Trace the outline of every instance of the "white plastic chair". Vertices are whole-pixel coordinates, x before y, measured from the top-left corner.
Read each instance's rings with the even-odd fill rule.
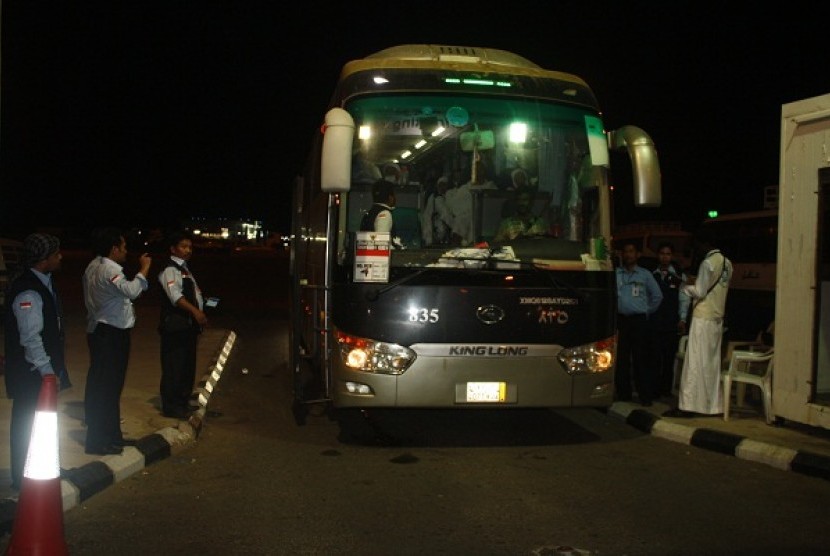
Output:
[[[731,397],[731,386],[733,382],[744,384],[755,385],[761,389],[765,416],[767,424],[773,424],[772,402],[771,398],[772,390],[773,359],[774,349],[761,353],[757,352],[737,350],[733,351],[728,368],[722,372],[723,392],[723,419],[728,422]]]
[[[722,365],[723,369],[728,368],[733,351],[737,350],[759,352],[766,352],[773,347],[772,343],[765,343],[765,335],[774,335],[774,329],[775,321],[773,320],[768,326],[765,332],[759,331],[755,339],[751,340],[729,341],[723,349],[723,354]]]
[[[673,368],[672,391],[673,395],[677,395],[679,391],[679,383],[687,348],[688,340],[688,335],[682,335],[679,340],[677,351],[675,355]]]

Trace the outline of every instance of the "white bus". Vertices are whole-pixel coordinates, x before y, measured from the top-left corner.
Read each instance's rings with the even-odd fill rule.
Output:
[[[651,137],[633,125],[606,132],[594,94],[579,76],[547,70],[511,52],[487,48],[434,45],[400,45],[345,64],[334,91],[322,131],[313,138],[308,162],[294,189],[291,252],[291,369],[294,374],[295,418],[302,423],[309,403],[328,403],[334,408],[416,407],[431,408],[609,406],[613,401],[616,342],[616,281],[609,255],[612,210],[609,150],[625,151],[631,159],[635,206],[658,206],[661,200],[659,163]],[[418,230],[430,186],[441,176],[453,182],[457,199],[468,186],[464,235],[455,243],[428,242]],[[534,190],[534,207],[551,225],[500,239],[499,224],[512,193],[486,184],[519,168],[524,169]],[[362,214],[371,204],[372,184],[388,166],[396,170],[394,221],[401,248],[392,247],[390,234],[360,230]]]

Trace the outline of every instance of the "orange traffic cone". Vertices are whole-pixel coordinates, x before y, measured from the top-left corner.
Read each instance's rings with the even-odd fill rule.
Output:
[[[7,555],[57,556],[69,554],[64,538],[63,512],[61,492],[58,441],[57,396],[57,384],[55,375],[46,375],[43,380],[38,399],[16,513],[11,537],[6,551]]]

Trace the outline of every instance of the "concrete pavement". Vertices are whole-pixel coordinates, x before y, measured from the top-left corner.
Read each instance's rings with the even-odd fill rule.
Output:
[[[160,375],[159,337],[157,331],[158,307],[136,303],[137,320],[131,336],[131,355],[121,400],[122,431],[125,437],[138,440],[136,446],[125,447],[121,455],[99,456],[87,455],[84,450],[85,434],[83,404],[85,383],[89,363],[83,314],[79,311],[68,312],[64,319],[66,326],[67,363],[73,387],[58,394],[58,419],[61,484],[64,511],[71,509],[98,492],[158,461],[177,453],[196,441],[204,421],[211,392],[219,379],[236,340],[235,331],[219,328],[207,328],[200,337],[197,356],[197,380],[190,404],[196,409],[188,421],[165,417],[161,414],[159,392]],[[3,434],[0,444],[0,535],[11,531],[16,509],[16,493],[10,489],[9,450],[8,439],[12,400],[6,399],[4,384],[0,401],[0,430]],[[0,346],[4,331],[0,326]]]
[[[88,361],[83,312],[76,310],[65,314],[67,330],[67,359],[73,387],[58,394],[58,407],[60,464],[63,471],[61,483],[64,511],[69,510],[100,491],[154,463],[179,452],[196,441],[206,416],[210,394],[223,371],[236,339],[235,331],[222,328],[207,328],[200,339],[197,365],[197,383],[191,403],[199,408],[187,422],[161,416],[159,400],[159,339],[156,330],[158,306],[138,302],[136,306],[137,324],[133,331],[131,356],[121,401],[122,429],[126,437],[138,440],[136,447],[126,447],[123,454],[116,456],[91,456],[84,453],[83,399]],[[631,402],[616,402],[609,410],[609,415],[622,420],[644,432],[664,439],[770,465],[780,469],[830,480],[830,431],[788,423],[782,426],[767,426],[759,407],[735,408],[729,422],[720,417],[666,418],[661,416],[673,399],[645,408]],[[4,432],[0,446],[0,534],[10,532],[16,509],[16,500],[10,488],[8,435],[11,406],[3,386],[0,398],[0,431]],[[0,326],[0,347],[3,332]]]
[[[792,423],[773,425],[766,424],[761,407],[731,407],[730,421],[724,421],[721,415],[687,418],[663,417],[662,413],[670,408],[670,404],[657,402],[648,409],[632,402],[618,402],[613,404],[608,412],[644,432],[660,438],[772,466],[782,470],[794,472],[830,480],[830,430]],[[677,399],[671,401],[673,408]]]

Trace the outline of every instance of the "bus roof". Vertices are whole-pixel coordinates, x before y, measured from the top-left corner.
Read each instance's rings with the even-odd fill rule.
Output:
[[[399,69],[408,68],[441,69],[462,71],[497,72],[541,78],[551,78],[573,83],[588,88],[587,83],[579,77],[572,74],[548,70],[521,56],[507,51],[493,48],[422,44],[407,44],[388,48],[367,56],[363,59],[351,61],[345,64],[341,73],[341,80],[356,72],[373,69]]]

